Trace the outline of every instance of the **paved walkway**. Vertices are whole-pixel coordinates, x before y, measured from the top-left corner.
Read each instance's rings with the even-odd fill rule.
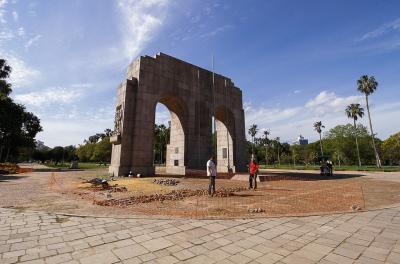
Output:
[[[0,209],[0,263],[80,263],[84,264],[113,263],[199,263],[203,264],[214,263],[326,263],[400,263],[400,206],[395,208],[349,214],[340,214],[323,216],[295,217],[240,220],[189,220],[181,219],[167,220],[145,219],[124,219],[89,217],[76,217],[29,211],[21,211],[13,209]]]

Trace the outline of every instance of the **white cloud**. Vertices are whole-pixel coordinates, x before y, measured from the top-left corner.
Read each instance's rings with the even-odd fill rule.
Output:
[[[14,21],[17,22],[19,18],[19,16],[17,12],[15,11],[13,11],[12,14]]]
[[[12,31],[6,28],[5,28],[1,31],[0,32],[0,45],[4,43],[12,40],[16,38],[17,37],[22,37],[25,35],[25,31],[23,27],[19,27],[15,32]]]
[[[200,36],[202,38],[211,37],[217,35],[217,34],[232,28],[232,25],[226,25],[218,27],[217,28],[209,32],[205,33]]]
[[[36,42],[41,38],[41,35],[36,35],[36,36],[30,39],[26,42],[24,46],[26,50],[27,49],[28,49]]]
[[[245,103],[245,113],[246,125],[247,129],[251,124],[257,124],[261,131],[267,129],[271,130],[271,137],[280,137],[285,141],[291,142],[300,134],[307,137],[311,140],[316,140],[318,136],[312,128],[313,122],[321,120],[326,127],[325,132],[337,125],[352,122],[346,116],[344,111],[346,106],[351,103],[358,103],[365,104],[363,96],[352,96],[342,97],[337,95],[333,92],[323,91],[302,106],[284,108],[274,107],[252,107],[251,103]],[[397,121],[400,114],[400,101],[395,103],[373,106],[371,106],[371,114],[375,128],[380,138],[385,138],[399,129],[400,125],[400,121]],[[367,126],[367,115],[359,121]]]
[[[171,120],[171,116],[169,111],[168,110],[166,111],[162,111],[156,112],[156,116],[155,121],[156,124],[165,124],[163,125],[168,126],[168,122]]]
[[[377,28],[376,29],[366,33],[358,40],[360,41],[376,38],[384,35],[391,32],[400,31],[400,18],[398,18]]]
[[[37,139],[41,140],[47,145],[51,147],[57,146],[76,145],[82,143],[83,140],[96,133],[103,131],[107,128],[113,129],[113,121],[115,108],[113,104],[99,107],[93,106],[88,109],[83,110],[79,104],[72,103],[67,105],[62,105],[54,104],[50,106],[42,113],[35,112],[39,117],[44,131],[38,134]],[[60,135],[68,135],[66,136],[60,137]],[[83,88],[86,85],[82,85]]]
[[[85,117],[85,119],[90,120],[94,122],[103,121],[108,121],[112,123],[112,121],[114,118],[115,111],[115,107],[111,102],[109,106],[98,107],[92,108],[86,111],[84,115]],[[80,117],[82,117],[82,113],[81,112]]]
[[[338,112],[342,111],[348,105],[352,103],[361,103],[363,96],[355,96],[341,97],[337,96],[334,92],[323,91],[314,98],[307,102],[305,106],[309,109],[316,113],[322,114],[323,115],[330,112]]]
[[[112,121],[108,120],[99,120],[95,122],[84,119],[74,120],[62,120],[46,119],[42,119],[41,124],[43,128],[43,132],[41,132],[37,135],[36,139],[43,141],[47,146],[52,147],[58,146],[77,145],[83,142],[84,139],[96,133],[103,131],[107,128],[112,128]]]
[[[0,0],[0,23],[3,24],[7,23],[7,22],[4,16],[5,12],[5,7],[8,2],[7,0]]]
[[[57,105],[64,104],[68,104],[76,101],[80,99],[84,94],[84,88],[91,87],[91,84],[83,84],[79,85],[75,85],[67,87],[54,87],[47,89],[43,91],[37,91],[21,94],[15,94],[15,100],[29,106],[34,106],[36,107],[49,105],[57,103]]]
[[[122,16],[123,23],[122,24],[121,31],[123,35],[123,49],[125,57],[131,60],[133,58],[137,56],[144,47],[146,43],[152,39],[157,30],[161,27],[166,16],[167,6],[169,4],[169,0],[119,0],[118,3],[119,10]]]
[[[23,27],[19,27],[17,31],[17,35],[20,36],[24,36],[25,34],[25,29]]]
[[[252,124],[259,124],[260,121],[266,124],[285,120],[293,117],[300,113],[302,109],[301,107],[289,108],[284,109],[282,108],[274,108],[262,107],[254,108],[249,102],[245,107],[246,118],[246,122],[249,126]]]
[[[47,146],[52,147],[59,145],[76,145],[83,142],[84,139],[107,128],[112,129],[115,110],[115,106],[110,100],[109,105],[100,107],[93,106],[83,111],[79,104],[72,103],[67,105],[59,106],[58,104],[48,105],[45,111],[34,111],[39,117],[44,131],[38,134],[37,139],[43,141]],[[171,117],[168,109],[163,104],[157,104],[155,124],[163,124],[167,126]],[[78,84],[79,87],[86,87],[82,84]],[[32,106],[28,106],[28,110],[32,110]],[[60,137],[60,135],[67,135],[69,136]],[[75,102],[75,98],[74,100],[68,102]],[[43,105],[39,106],[43,109]]]
[[[29,66],[21,59],[13,55],[9,54],[6,53],[1,50],[0,51],[0,56],[6,59],[8,63],[12,68],[12,70],[10,80],[14,88],[20,88],[26,86],[30,84],[34,81],[38,79],[41,75],[40,71],[37,70]]]
[[[14,33],[8,30],[3,30],[5,31],[0,31],[0,45],[2,42],[6,42],[13,39],[15,37]]]
[[[171,115],[167,107],[164,105],[160,103],[159,102],[156,106],[156,110],[155,123],[158,124],[163,124],[167,126],[168,126],[168,121],[172,120],[171,119]]]

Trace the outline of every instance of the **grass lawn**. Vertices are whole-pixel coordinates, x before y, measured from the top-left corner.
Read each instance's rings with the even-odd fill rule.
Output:
[[[400,171],[400,166],[383,166],[382,168],[378,168],[375,166],[364,166],[360,167],[356,166],[349,166],[345,165],[347,166],[334,166],[334,170],[337,171],[380,171],[389,172]],[[262,169],[285,169],[306,170],[318,170],[321,168],[317,165],[308,165],[310,166],[298,165],[295,166],[291,165],[285,165],[281,164],[283,165],[270,165],[266,166],[264,165],[260,165],[261,170]]]
[[[108,168],[109,164],[106,165],[97,163],[81,162],[78,163],[78,168],[81,169],[95,169],[104,168]],[[68,168],[70,167],[70,163],[59,163],[56,165],[52,163],[46,163],[45,165],[49,167],[56,168]]]

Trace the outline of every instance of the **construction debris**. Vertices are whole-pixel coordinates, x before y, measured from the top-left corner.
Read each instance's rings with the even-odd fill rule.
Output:
[[[135,196],[125,198],[117,199],[111,199],[107,200],[95,201],[96,204],[104,206],[111,206],[124,207],[140,203],[160,202],[167,201],[172,201],[181,200],[187,197],[200,196],[204,196],[208,195],[208,191],[203,189],[197,190],[183,189],[181,190],[174,190],[170,192],[166,193],[158,193],[149,195],[145,195]],[[247,189],[243,187],[237,187],[239,188],[218,189],[214,195],[214,197],[224,197],[233,196],[235,192],[245,191]]]
[[[19,166],[15,164],[11,163],[0,163],[0,174],[14,174],[19,172],[20,170]]]
[[[155,179],[154,178],[153,183],[161,185],[170,186],[176,186],[179,182],[179,180],[175,179],[164,178],[160,179]]]
[[[248,209],[249,213],[260,213],[265,212],[265,210],[261,208],[250,208]]]
[[[359,206],[355,204],[354,203],[351,207],[352,210],[355,211],[359,211],[363,209]]]
[[[93,178],[93,179],[83,182],[86,183],[90,183],[92,184],[91,188],[97,190],[101,191],[102,190],[107,190],[110,192],[126,192],[127,190],[127,188],[123,186],[118,186],[118,184],[112,185],[110,185],[106,179],[97,178]]]
[[[94,178],[85,182],[86,183],[91,183],[93,185],[108,185],[108,181],[105,179],[98,178]]]

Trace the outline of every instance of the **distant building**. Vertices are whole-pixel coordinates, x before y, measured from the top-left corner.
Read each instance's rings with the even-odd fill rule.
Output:
[[[308,139],[306,139],[301,135],[300,134],[296,141],[293,142],[294,145],[308,145]]]

